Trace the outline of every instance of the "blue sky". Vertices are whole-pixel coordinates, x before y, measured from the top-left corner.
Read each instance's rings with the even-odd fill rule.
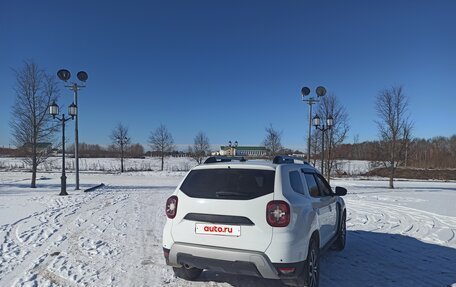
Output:
[[[204,131],[214,145],[236,140],[243,145],[259,145],[265,136],[264,128],[270,124],[283,132],[283,145],[303,150],[306,144],[307,108],[300,98],[300,87],[322,85],[337,96],[349,114],[351,130],[347,141],[351,142],[356,134],[361,141],[376,139],[374,98],[380,90],[402,84],[410,101],[410,108],[415,125],[414,136],[419,137],[448,136],[456,133],[455,93],[456,73],[456,1],[266,1],[215,0],[205,1],[19,1],[0,1],[0,147],[11,144],[9,124],[14,97],[14,69],[20,68],[25,59],[31,59],[54,75],[59,68],[67,68],[75,75],[80,69],[89,73],[88,85],[79,95],[79,130],[81,142],[109,144],[109,133],[119,121],[128,126],[133,141],[145,144],[150,133],[163,122],[179,145],[190,144],[198,131]],[[62,88],[61,106],[66,108],[71,102],[71,92]],[[69,123],[69,135],[72,139],[73,124]]]

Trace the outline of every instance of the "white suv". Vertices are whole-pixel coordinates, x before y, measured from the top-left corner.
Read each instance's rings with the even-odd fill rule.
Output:
[[[194,280],[200,275],[203,269],[221,272],[256,276],[271,279],[279,279],[289,286],[310,286],[314,287],[319,285],[319,253],[328,247],[340,250],[344,249],[346,236],[346,214],[345,203],[341,197],[347,193],[346,188],[338,187],[333,192],[324,177],[313,167],[307,163],[297,164],[293,158],[277,156],[273,162],[261,161],[245,161],[235,162],[225,158],[209,158],[205,164],[196,167],[191,170],[166,203],[166,214],[168,218],[163,231],[163,247],[166,263],[173,267],[176,276],[189,280]]]

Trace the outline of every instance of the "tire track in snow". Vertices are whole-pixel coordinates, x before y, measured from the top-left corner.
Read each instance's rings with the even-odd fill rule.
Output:
[[[446,245],[452,247],[456,247],[456,239],[454,235],[456,226],[456,219],[452,217],[444,216],[407,207],[378,202],[348,199],[347,201],[348,209],[348,217],[349,221],[348,226],[352,229],[359,229],[369,231],[375,231],[385,233],[401,234],[413,237],[428,242]],[[376,218],[380,218],[381,224],[371,224]],[[365,217],[370,218],[367,221],[363,219]]]
[[[347,246],[343,252],[330,252],[322,257],[321,266],[321,286],[330,287],[367,286],[416,286],[429,287],[456,286],[456,240],[454,235],[456,230],[456,218],[436,214],[407,207],[386,203],[353,198],[347,196],[346,200],[348,213],[347,222]]]
[[[2,264],[2,268],[0,268],[0,279],[5,276],[6,273],[10,272],[27,257],[31,250],[33,248],[41,246],[46,240],[54,234],[61,225],[47,226],[50,217],[57,212],[63,209],[61,199],[57,199],[52,202],[58,206],[53,206],[40,212],[36,212],[13,223],[8,225],[4,225],[2,228],[5,233],[3,240],[1,262],[7,264]],[[19,231],[19,227],[27,224],[31,225],[24,229],[24,233]],[[70,208],[75,205],[79,205],[80,203],[71,204],[63,208]],[[33,221],[38,222],[35,225]]]
[[[108,240],[104,238],[105,233],[108,232],[109,226],[113,225],[114,220],[111,215],[116,214],[121,207],[120,204],[129,198],[128,194],[116,193],[106,189],[102,198],[103,202],[99,202],[97,208],[92,208],[86,211],[83,219],[78,218],[77,229],[69,235],[68,241],[65,245],[64,251],[52,264],[48,270],[61,277],[68,278],[72,281],[80,285],[91,286],[97,285],[103,275],[111,273],[110,266],[98,264],[105,259],[111,261],[115,264],[119,261],[120,248],[116,241]],[[116,234],[115,239],[120,238],[122,234]]]
[[[10,250],[20,250],[15,252],[19,255],[11,258],[5,266],[9,269],[2,269],[0,280],[7,283],[16,280],[16,285],[20,286],[31,280],[35,280],[36,276],[32,272],[37,269],[36,262],[40,264],[48,264],[49,258],[49,254],[67,240],[69,232],[71,234],[71,223],[73,217],[77,217],[76,212],[81,209],[85,209],[88,207],[94,209],[98,203],[94,200],[101,194],[94,193],[70,196],[63,199],[59,198],[52,201],[49,207],[42,212],[38,212],[17,221],[9,226],[11,231],[7,233],[4,240],[8,242]],[[31,227],[24,228],[25,232],[23,233],[17,231],[23,223],[28,223],[33,220],[38,221],[36,224],[31,224]],[[2,254],[2,260],[9,255],[7,254]],[[44,232],[50,228],[51,232]],[[21,275],[19,270],[24,270]],[[31,266],[29,262],[34,262]]]
[[[79,216],[69,223],[73,228],[66,236],[65,240],[59,247],[61,251],[55,259],[50,258],[49,260],[42,263],[44,267],[38,277],[32,275],[37,272],[34,270],[29,270],[18,282],[26,284],[34,284],[43,285],[51,283],[63,286],[74,284],[81,286],[98,286],[103,282],[109,282],[106,276],[114,273],[114,267],[121,262],[121,249],[122,245],[118,239],[125,235],[118,231],[116,226],[125,226],[125,223],[115,224],[114,215],[119,213],[126,206],[123,202],[128,201],[130,192],[126,192],[112,191],[107,189],[102,192],[103,196],[97,198],[92,206],[84,207],[78,212]],[[125,213],[118,217],[128,218],[129,214]],[[61,284],[62,280],[67,280],[68,284]],[[110,286],[111,284],[103,283],[102,286]],[[28,277],[34,280],[28,281]],[[57,281],[51,281],[57,278]]]
[[[112,282],[116,286],[162,286],[171,282],[175,279],[171,270],[165,266],[161,245],[162,230],[165,219],[163,203],[168,195],[175,189],[171,188],[164,188],[157,192],[153,192],[154,197],[150,197],[151,191],[138,190],[134,190],[134,202],[131,204],[136,216],[131,222],[130,228],[134,229],[136,234],[130,241],[132,244],[129,255],[124,257],[124,262],[118,267],[127,275],[116,282]]]

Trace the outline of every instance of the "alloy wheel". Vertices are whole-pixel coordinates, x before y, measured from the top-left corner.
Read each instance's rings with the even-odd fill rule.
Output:
[[[309,263],[309,287],[315,287],[317,286],[318,270],[319,266],[318,265],[318,257],[316,253],[315,247],[313,246],[310,252],[309,260],[308,265]]]

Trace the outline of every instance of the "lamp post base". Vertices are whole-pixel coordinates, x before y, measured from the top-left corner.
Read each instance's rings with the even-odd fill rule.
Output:
[[[69,194],[66,191],[66,177],[67,176],[63,175],[61,177],[61,191],[59,195],[61,196],[65,196]]]

